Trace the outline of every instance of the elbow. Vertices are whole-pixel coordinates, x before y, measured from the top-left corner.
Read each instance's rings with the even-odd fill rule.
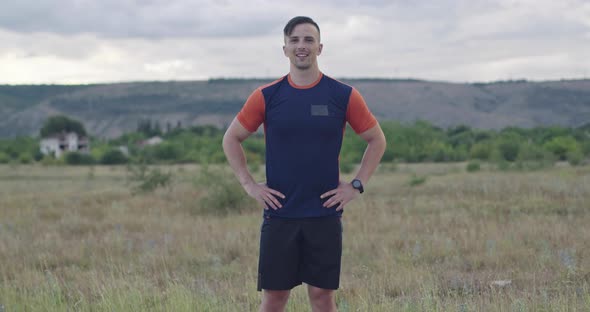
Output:
[[[387,146],[387,142],[385,137],[383,133],[381,133],[381,134],[375,137],[372,143],[371,141],[369,144],[374,146],[375,149],[380,156],[381,157],[383,156],[386,150]]]
[[[227,132],[226,132],[223,137],[222,140],[222,147],[225,153],[227,154],[227,149],[228,151],[229,146],[231,146],[232,139],[231,135]]]
[[[369,143],[367,144],[374,146],[379,150],[385,151],[387,143],[386,139],[383,132],[380,132],[380,133],[367,142]]]
[[[385,152],[387,145],[387,141],[384,135],[382,135],[382,139],[380,141],[380,150],[382,156]]]

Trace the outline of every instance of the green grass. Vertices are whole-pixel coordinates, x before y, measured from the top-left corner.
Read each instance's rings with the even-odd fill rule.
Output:
[[[347,207],[344,216],[344,243],[341,288],[337,293],[338,311],[588,311],[590,307],[590,193],[590,167],[565,165],[533,171],[493,171],[465,172],[465,164],[398,164],[393,172],[389,167],[377,172],[361,197]],[[204,212],[199,203],[223,188],[208,188],[206,183],[194,184],[200,169],[194,165],[170,168],[174,174],[172,186],[150,193],[133,195],[126,184],[126,167],[56,167],[0,165],[0,305],[7,311],[256,311],[260,300],[256,282],[260,213],[255,204],[228,214],[213,214]],[[293,290],[288,311],[309,311],[305,288],[299,287]],[[407,182],[417,176],[428,177],[428,181],[415,188]],[[490,285],[497,280],[511,280],[511,285],[502,288]],[[264,176],[263,167],[257,175]]]

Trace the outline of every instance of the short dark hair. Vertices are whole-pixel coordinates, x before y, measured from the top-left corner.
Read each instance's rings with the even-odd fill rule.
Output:
[[[316,27],[317,31],[318,29],[318,34],[320,33],[320,29],[318,25],[314,20],[309,17],[303,16],[296,16],[289,21],[284,28],[284,36],[290,36],[297,25],[304,24],[311,24]]]

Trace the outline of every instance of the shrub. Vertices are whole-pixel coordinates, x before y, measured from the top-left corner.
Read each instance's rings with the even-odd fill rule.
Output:
[[[40,162],[43,166],[56,165],[58,164],[58,162],[56,158],[51,155],[44,155]]]
[[[199,188],[205,190],[205,195],[199,202],[199,204],[193,212],[196,213],[209,213],[223,215],[240,212],[257,207],[257,202],[251,199],[244,191],[242,187],[237,180],[231,173],[221,169],[215,169],[206,164],[201,167],[199,174],[194,183]]]
[[[551,152],[561,160],[567,160],[567,155],[570,153],[576,153],[580,151],[580,147],[577,141],[573,137],[569,136],[559,136],[561,137],[556,137],[552,139],[548,142],[544,144],[544,148]]]
[[[5,153],[0,151],[0,164],[6,164],[10,162],[11,158]]]
[[[145,162],[137,165],[127,165],[128,174],[127,179],[129,186],[130,184],[132,193],[147,193],[152,192],[161,187],[167,187],[171,184],[173,176],[171,172],[165,172],[156,167],[150,168]]]
[[[577,166],[581,164],[584,158],[584,157],[583,153],[579,150],[573,150],[575,151],[571,151],[566,154],[567,160],[571,166]]]
[[[530,144],[522,144],[518,154],[517,161],[549,161],[551,162],[555,160],[553,154],[550,152],[537,145],[529,143]]]
[[[493,147],[489,142],[478,142],[471,147],[470,154],[471,158],[483,160],[488,160],[490,159]]]
[[[528,143],[521,145],[517,159],[516,164],[516,169],[523,170],[538,170],[546,168],[551,166],[555,163],[556,157],[550,152],[535,144]]]
[[[65,159],[65,163],[69,165],[88,165],[95,164],[95,159],[90,155],[77,152],[68,152],[67,154],[66,152],[64,159]]]
[[[503,141],[499,142],[497,147],[499,152],[503,159],[510,162],[515,161],[518,155],[520,147],[520,145],[516,140],[512,140],[504,139]]]
[[[480,163],[476,161],[472,161],[467,164],[466,169],[469,172],[476,172],[480,170],[481,168]]]
[[[420,177],[420,176],[413,175],[408,184],[408,185],[412,187],[421,185],[425,183],[427,179],[427,177],[425,176]]]
[[[110,149],[104,153],[100,160],[100,164],[111,165],[126,164],[128,161],[128,159],[123,152],[118,149]]]
[[[43,159],[44,155],[39,149],[34,150],[33,159],[37,162],[41,161]]]
[[[21,154],[18,159],[18,162],[21,164],[29,164],[33,162],[33,157],[31,155],[27,154]]]

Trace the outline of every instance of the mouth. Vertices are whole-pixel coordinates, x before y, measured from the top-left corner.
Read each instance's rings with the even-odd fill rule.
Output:
[[[306,57],[310,55],[307,53],[296,53],[295,55],[298,57]]]

